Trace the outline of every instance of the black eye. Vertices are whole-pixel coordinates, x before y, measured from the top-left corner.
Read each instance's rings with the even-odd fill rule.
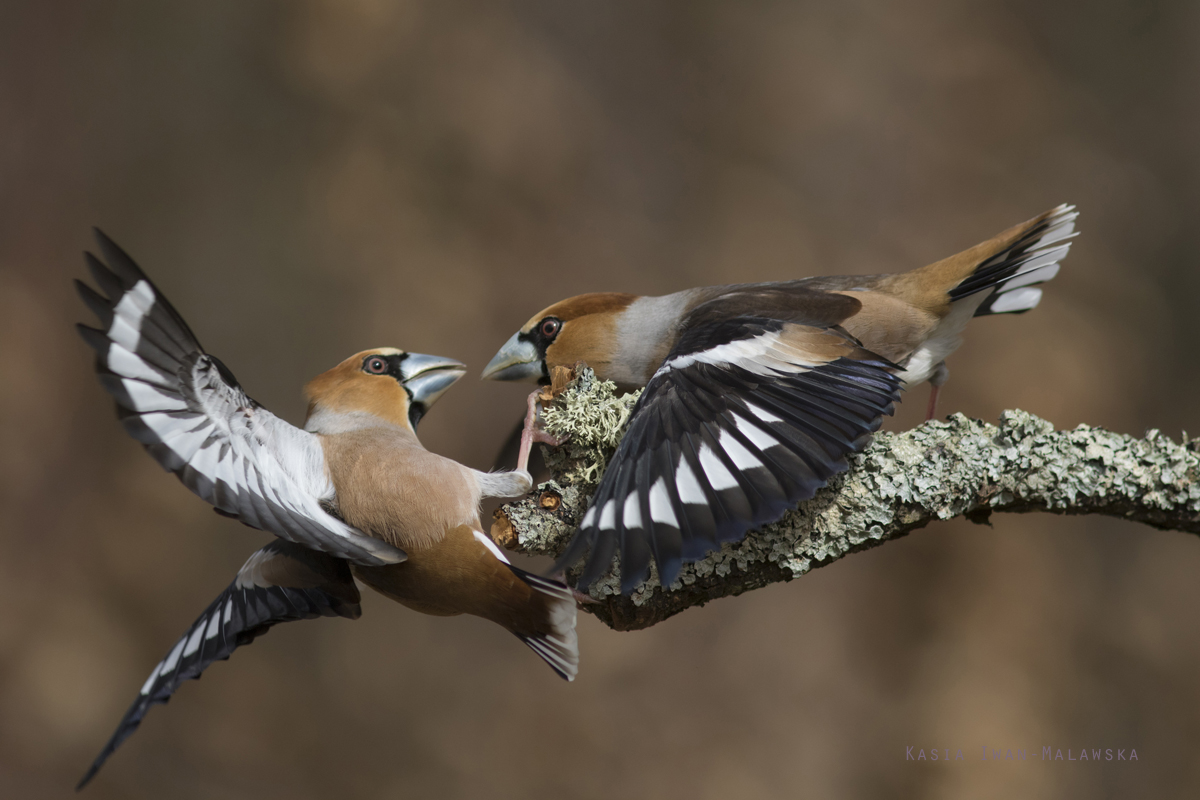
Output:
[[[541,322],[540,327],[540,331],[543,336],[549,339],[553,339],[561,329],[562,325],[561,320],[552,317],[548,317]]]
[[[371,357],[366,361],[365,370],[372,374],[386,374],[388,370],[388,364],[383,358],[377,357]]]

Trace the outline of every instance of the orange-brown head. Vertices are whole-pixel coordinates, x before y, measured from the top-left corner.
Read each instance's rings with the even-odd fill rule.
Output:
[[[306,429],[332,433],[336,429],[369,426],[374,419],[415,431],[420,419],[440,396],[466,372],[465,365],[452,359],[407,352],[393,348],[378,348],[357,353],[309,382],[304,389],[309,402]]]
[[[639,296],[622,293],[591,293],[570,298],[554,304],[535,315],[516,333],[510,338],[484,369],[482,378],[497,380],[524,380],[548,382],[550,368],[556,366],[572,366],[579,361],[585,362],[600,374],[606,372],[617,352],[617,317]]]

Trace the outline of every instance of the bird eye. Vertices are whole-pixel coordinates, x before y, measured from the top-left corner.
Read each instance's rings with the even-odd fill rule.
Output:
[[[550,339],[554,338],[560,330],[562,326],[561,320],[552,317],[548,317],[541,322],[540,327],[540,331],[543,336]]]
[[[365,364],[366,371],[372,374],[385,374],[388,370],[388,364],[383,358],[377,357],[370,357]]]

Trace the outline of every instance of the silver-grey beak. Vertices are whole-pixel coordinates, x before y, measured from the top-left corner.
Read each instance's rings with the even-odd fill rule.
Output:
[[[519,333],[513,335],[497,353],[484,369],[481,378],[486,379],[508,381],[527,380],[536,382],[544,378],[544,365],[536,347],[531,342],[520,339]]]
[[[412,403],[427,409],[452,385],[466,373],[466,366],[458,361],[437,356],[414,353],[408,353],[401,363],[400,370],[404,385],[412,394]]]

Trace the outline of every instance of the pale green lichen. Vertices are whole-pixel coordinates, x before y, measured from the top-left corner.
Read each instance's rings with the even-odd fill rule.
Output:
[[[780,520],[684,568],[675,584],[664,592],[655,574],[629,598],[620,597],[616,570],[591,587],[592,596],[608,600],[597,612],[615,627],[644,627],[692,605],[795,577],[854,552],[904,534],[931,521],[968,515],[980,522],[992,511],[1049,511],[1061,513],[1102,513],[1137,520],[1158,527],[1200,532],[1200,461],[1191,443],[1179,444],[1153,430],[1142,440],[1082,425],[1071,431],[1055,431],[1052,424],[1022,411],[1005,411],[998,426],[956,415],[899,434],[879,433],[863,452],[850,458],[849,470]],[[529,499],[505,506],[522,551],[555,555],[562,550],[586,508],[604,464],[618,441],[634,399],[617,397],[611,384],[599,383],[587,369],[546,413],[547,426],[554,432],[572,432],[569,445],[549,451],[548,463],[557,480],[542,486],[561,495],[562,503],[552,514]]]
[[[640,391],[618,396],[614,382],[598,380],[590,368],[582,367],[577,376],[543,413],[544,430],[557,437],[569,437],[560,472],[563,478],[569,482],[591,484],[597,483],[611,455],[621,438]]]

